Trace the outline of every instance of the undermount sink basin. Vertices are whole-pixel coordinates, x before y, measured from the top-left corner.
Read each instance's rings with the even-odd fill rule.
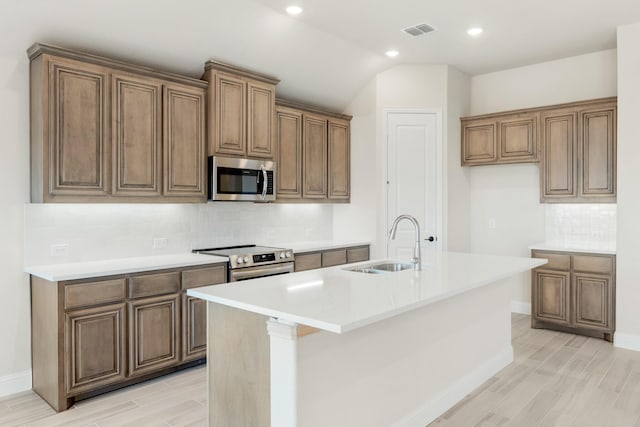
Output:
[[[414,263],[398,262],[385,262],[383,263],[356,267],[354,268],[346,268],[343,270],[372,274],[382,274],[392,272],[396,272],[410,269],[414,269]]]

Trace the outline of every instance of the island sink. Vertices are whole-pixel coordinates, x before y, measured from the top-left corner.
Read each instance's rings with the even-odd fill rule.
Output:
[[[361,266],[353,268],[346,268],[343,270],[363,273],[376,274],[382,274],[390,272],[396,272],[410,269],[414,269],[414,264],[405,262],[386,262],[372,265]]]

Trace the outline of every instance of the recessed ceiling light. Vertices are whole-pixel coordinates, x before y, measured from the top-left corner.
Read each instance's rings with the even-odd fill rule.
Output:
[[[291,15],[297,15],[301,13],[302,13],[303,9],[302,8],[298,6],[293,5],[286,8],[286,12]]]
[[[396,57],[399,53],[398,51],[394,50],[390,50],[386,52],[386,55],[391,58],[392,58]]]
[[[480,27],[474,27],[467,30],[467,34],[471,36],[478,36],[483,33],[484,30]]]

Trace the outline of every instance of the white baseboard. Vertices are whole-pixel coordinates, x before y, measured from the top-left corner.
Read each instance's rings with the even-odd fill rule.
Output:
[[[435,420],[471,392],[513,361],[513,348],[509,345],[497,355],[479,366],[467,375],[447,388],[435,398],[426,403],[411,414],[394,423],[392,427],[424,427]]]
[[[529,303],[518,301],[512,301],[511,304],[511,312],[516,313],[531,315],[531,303]]]
[[[32,380],[31,371],[29,370],[1,377],[0,378],[0,397],[6,396],[17,393],[23,392],[32,389]]]
[[[636,335],[620,333],[621,332],[614,332],[614,346],[617,347],[636,351],[640,351],[640,336]]]

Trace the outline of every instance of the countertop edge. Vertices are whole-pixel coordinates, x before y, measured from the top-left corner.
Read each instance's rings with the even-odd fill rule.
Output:
[[[529,250],[549,251],[558,252],[584,253],[589,254],[595,254],[616,255],[617,251],[616,248],[606,247],[580,247],[579,245],[573,246],[558,245],[554,244],[542,243],[538,243],[527,246]]]
[[[204,265],[227,263],[229,258],[217,256],[190,254],[176,254],[172,255],[124,258],[108,260],[46,265],[25,266],[23,272],[53,282],[94,278],[135,273],[158,270]],[[137,260],[139,264],[135,265]]]

